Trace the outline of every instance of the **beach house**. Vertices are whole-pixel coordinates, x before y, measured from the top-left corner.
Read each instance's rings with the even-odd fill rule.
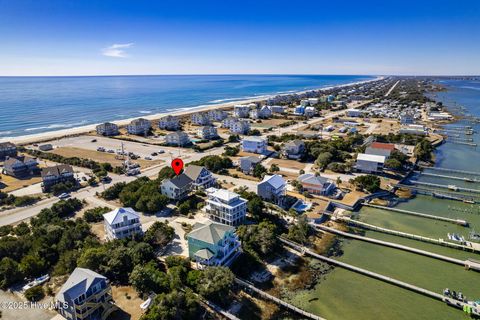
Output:
[[[243,199],[237,193],[222,189],[210,188],[206,190],[208,198],[206,202],[207,204],[204,209],[210,220],[232,226],[236,226],[243,223],[245,219],[247,200]]]
[[[168,134],[165,136],[165,140],[166,144],[174,146],[185,146],[191,143],[190,139],[187,133],[186,133],[182,131],[176,131],[178,132],[173,132]]]
[[[139,214],[131,208],[118,208],[103,215],[104,221],[104,229],[106,234],[106,238],[110,240],[118,239],[131,238],[136,235],[142,233],[140,218]]]
[[[59,183],[66,183],[68,182],[73,183],[77,182],[75,178],[73,168],[69,165],[63,164],[52,166],[53,167],[42,168],[41,174],[42,180],[42,190],[45,192],[49,192],[51,188],[55,185]]]
[[[211,124],[211,121],[209,116],[207,112],[196,112],[198,113],[193,113],[191,116],[191,123],[194,125],[206,126]]]
[[[238,256],[241,251],[241,244],[235,232],[235,227],[209,221],[206,223],[195,223],[191,232],[187,234],[188,250],[190,259],[196,262],[197,268],[203,268],[207,266],[229,266],[234,259]]]
[[[235,105],[234,108],[234,116],[238,118],[248,118],[249,116],[250,106],[248,105]]]
[[[282,206],[284,202],[286,193],[286,186],[287,186],[286,182],[281,175],[276,174],[274,175],[265,175],[263,179],[257,186],[257,195],[263,199],[269,201],[278,205]]]
[[[286,113],[286,112],[288,108],[286,106],[272,105],[267,107],[273,112],[271,113],[277,113],[282,114]]]
[[[206,189],[211,187],[216,184],[216,180],[212,173],[203,166],[194,165],[190,165],[185,168],[183,175],[184,174],[189,177],[192,181],[192,188],[197,189]]]
[[[118,309],[115,305],[112,296],[111,288],[107,278],[91,270],[77,267],[70,275],[55,297],[56,306],[60,315],[69,320],[84,320],[105,319],[114,311]]]
[[[251,119],[266,119],[270,117],[271,117],[272,113],[270,109],[266,106],[262,106],[264,107],[256,107],[250,110],[249,115]]]
[[[375,173],[382,172],[386,158],[385,156],[377,155],[373,155],[369,154],[359,153],[357,156],[356,166],[355,167],[358,171],[368,173]]]
[[[106,122],[96,126],[96,132],[98,135],[107,136],[115,136],[119,134],[119,130],[117,125],[113,123],[107,122]]]
[[[151,128],[151,122],[148,120],[143,118],[139,118],[131,121],[127,126],[127,131],[129,134],[138,135],[147,135],[149,132]]]
[[[222,121],[228,117],[228,113],[224,110],[215,109],[213,110],[208,111],[208,114],[211,120],[219,122]]]
[[[3,166],[3,173],[17,178],[22,178],[26,177],[30,175],[38,174],[40,170],[38,167],[38,163],[36,159],[31,157],[26,156],[12,157],[7,156]]]
[[[170,115],[168,115],[159,119],[158,124],[159,129],[166,130],[176,130],[180,129],[180,122],[178,117]]]
[[[247,134],[250,130],[250,123],[246,120],[240,120],[236,119],[236,121],[230,123],[229,129],[230,133],[235,134],[243,134],[241,135]]]
[[[395,150],[395,145],[390,143],[373,142],[365,149],[365,154],[384,156],[387,158],[389,157],[393,150]]]
[[[333,192],[337,188],[333,181],[326,178],[318,175],[308,174],[301,174],[297,179],[302,186],[302,190],[307,192],[311,194],[318,195],[327,196]]]
[[[0,144],[0,160],[4,160],[7,156],[11,157],[15,157],[17,154],[17,149],[16,145],[10,142],[3,142],[1,143]]]
[[[193,180],[188,177],[187,175],[183,173],[171,179],[166,179],[162,181],[160,188],[162,194],[173,200],[181,200],[185,198],[191,193]]]
[[[213,139],[218,137],[217,128],[214,126],[202,126],[197,129],[197,136],[203,139],[207,139],[208,140]]]
[[[254,136],[247,136],[242,139],[242,149],[244,152],[248,152],[261,154],[265,154],[267,151],[267,142],[266,138]]]
[[[363,111],[358,109],[350,109],[346,110],[346,116],[351,117],[362,117],[363,115]]]
[[[283,147],[283,148],[282,152],[285,157],[289,159],[299,159],[304,155],[306,150],[305,147],[305,143],[301,140],[296,139],[298,140],[293,140],[286,143]]]
[[[244,156],[246,157],[241,157],[239,160],[239,165],[242,172],[246,174],[252,174],[253,171],[256,165],[262,161],[262,159],[258,157],[252,156]]]

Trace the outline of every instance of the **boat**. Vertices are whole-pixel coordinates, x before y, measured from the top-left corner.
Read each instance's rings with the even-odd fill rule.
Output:
[[[466,177],[463,179],[467,182],[475,182],[474,179]]]
[[[50,278],[48,274],[47,274],[37,278],[36,278],[32,281],[28,283],[24,286],[22,288],[23,291],[25,291],[31,288],[35,287],[44,283],[48,281]]]
[[[448,189],[455,191],[458,191],[458,187],[455,185],[448,185]]]
[[[448,239],[454,241],[463,243],[465,242],[465,238],[464,237],[454,233],[448,233],[447,235]]]
[[[474,200],[464,199],[463,202],[466,203],[471,204],[475,204],[475,201]]]
[[[153,301],[156,295],[157,294],[152,294],[147,298],[149,299],[145,300],[141,305],[140,303],[140,308],[143,310],[147,310]]]
[[[470,301],[461,293],[463,292],[458,292],[458,293],[453,290],[446,288],[443,292],[443,301],[449,305],[462,309],[466,314],[476,316],[476,317],[480,316],[480,301]]]

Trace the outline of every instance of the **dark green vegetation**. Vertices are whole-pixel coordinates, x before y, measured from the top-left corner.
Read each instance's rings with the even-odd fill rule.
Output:
[[[351,171],[351,162],[348,161],[352,159],[351,152],[358,152],[358,148],[363,142],[363,137],[358,134],[354,135],[350,135],[342,139],[323,140],[313,141],[306,141],[305,145],[307,150],[306,155],[307,159],[314,160],[321,170],[328,168],[334,171],[342,172]]]
[[[103,214],[104,214],[111,211],[113,209],[106,207],[94,207],[96,208],[89,209],[84,212],[84,217],[83,217],[87,222],[91,223],[95,222],[99,222],[103,220]]]
[[[197,161],[194,161],[189,164],[194,165],[204,166],[207,169],[212,172],[221,174],[226,172],[227,169],[232,168],[233,164],[230,158],[226,157],[222,157],[217,155],[210,155],[204,157]]]
[[[39,200],[39,197],[23,196],[18,197],[11,194],[5,193],[1,191],[0,192],[0,206],[5,206],[5,205],[18,207],[27,206],[32,204]]]
[[[351,182],[357,189],[361,190],[365,190],[368,192],[373,193],[379,190],[380,190],[380,182],[381,184],[380,178],[374,175],[372,175],[368,174],[368,175],[357,176],[356,178],[350,180],[350,184]]]

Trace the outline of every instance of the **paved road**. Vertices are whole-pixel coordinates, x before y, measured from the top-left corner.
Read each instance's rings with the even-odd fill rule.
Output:
[[[388,97],[394,89],[398,84],[400,81],[399,79],[389,90],[385,95],[385,97]]]

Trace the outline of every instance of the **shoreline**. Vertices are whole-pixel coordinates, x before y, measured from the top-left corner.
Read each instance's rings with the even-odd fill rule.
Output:
[[[187,116],[193,113],[208,111],[214,109],[224,109],[231,108],[235,105],[252,103],[266,100],[278,96],[283,96],[297,94],[302,94],[314,91],[323,91],[355,85],[377,81],[384,79],[384,76],[379,76],[372,79],[325,87],[298,91],[286,93],[277,93],[259,96],[254,98],[247,99],[208,105],[201,105],[194,107],[189,107],[187,111],[182,108],[178,111],[171,111],[124,119],[109,121],[119,126],[123,126],[128,125],[133,119],[143,118],[152,121],[168,115],[183,116]],[[19,145],[40,142],[44,142],[60,138],[87,133],[95,130],[99,123],[92,124],[64,129],[50,131],[34,134],[0,138],[0,142],[6,142],[8,141]]]

